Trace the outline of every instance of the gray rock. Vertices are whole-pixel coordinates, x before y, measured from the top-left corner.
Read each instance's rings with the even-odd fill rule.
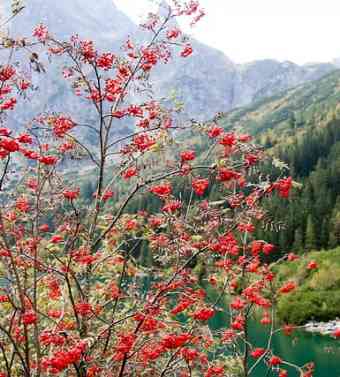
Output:
[[[315,80],[335,69],[335,64],[315,64],[300,66],[290,62],[280,62],[273,60],[262,60],[240,65],[233,62],[223,53],[193,39],[194,54],[189,58],[175,57],[173,63],[158,68],[152,76],[156,93],[160,96],[167,96],[172,89],[176,90],[179,98],[185,105],[186,116],[204,120],[208,119],[218,112],[225,112],[237,107],[247,105],[258,99],[269,96],[311,80]],[[92,38],[98,47],[109,50],[116,50],[128,35],[133,35],[139,38],[138,28],[130,19],[117,8],[112,0],[89,1],[79,0],[28,0],[26,10],[11,24],[11,32],[17,35],[30,35],[35,25],[41,22],[45,23],[51,31],[61,38],[66,38],[77,32],[82,38]],[[56,110],[60,109],[71,114],[81,115],[84,103],[72,95],[65,84],[60,84],[57,78],[62,66],[62,62],[58,64],[53,64],[44,80],[34,77],[35,82],[40,88],[40,95],[32,97],[32,102],[24,105],[16,120],[17,123],[22,123],[37,113],[49,109]],[[163,6],[161,12],[166,12]]]

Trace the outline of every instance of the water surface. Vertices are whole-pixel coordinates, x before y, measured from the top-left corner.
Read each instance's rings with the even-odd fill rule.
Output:
[[[300,330],[296,330],[290,337],[280,333],[275,334],[273,338],[273,353],[290,362],[301,366],[312,361],[315,363],[315,371],[313,377],[340,377],[340,340],[336,340],[328,336],[324,336],[310,333]],[[249,334],[251,342],[259,347],[265,347],[268,337],[268,329],[254,320],[249,324]],[[220,328],[226,326],[228,319],[227,315],[218,312],[210,324],[214,328]],[[273,373],[266,374],[268,370],[263,366],[259,366],[252,376],[259,377],[273,377],[278,375]],[[289,377],[299,376],[297,372],[293,370],[289,370]]]

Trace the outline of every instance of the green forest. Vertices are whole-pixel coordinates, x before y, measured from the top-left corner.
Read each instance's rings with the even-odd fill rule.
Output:
[[[302,252],[312,250],[330,249],[340,245],[340,179],[339,175],[340,161],[340,72],[336,71],[320,80],[286,92],[267,100],[263,100],[252,106],[244,109],[236,110],[226,115],[224,120],[226,127],[236,127],[241,124],[248,131],[255,135],[257,141],[282,161],[288,165],[290,173],[296,182],[300,184],[289,201],[283,203],[278,200],[273,200],[267,203],[267,208],[274,218],[284,224],[284,230],[278,233],[259,230],[260,236],[280,246],[281,252],[289,251]]]

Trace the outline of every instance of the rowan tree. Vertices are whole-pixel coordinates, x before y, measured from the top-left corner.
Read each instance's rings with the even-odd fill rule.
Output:
[[[279,327],[275,320],[275,307],[279,295],[288,294],[296,287],[295,282],[277,283],[271,265],[264,262],[276,246],[254,237],[254,230],[266,217],[261,201],[277,194],[282,200],[288,199],[292,184],[291,178],[284,176],[275,181],[261,175],[261,164],[269,159],[263,150],[253,143],[250,135],[224,129],[217,118],[210,122],[186,121],[169,99],[157,99],[152,90],[153,70],[160,64],[171,64],[172,58],[188,59],[194,51],[188,38],[171,22],[176,18],[186,18],[194,25],[205,14],[196,1],[174,1],[162,16],[150,13],[141,28],[142,38],[138,40],[128,39],[121,48],[121,54],[98,50],[94,42],[75,36],[66,41],[58,41],[44,25],[37,25],[31,37],[12,39],[9,34],[1,39],[1,48],[9,57],[0,70],[0,108],[3,125],[0,129],[1,180],[0,239],[1,309],[0,330],[1,376],[170,376],[251,376],[261,363],[278,376],[287,376],[286,367],[294,367],[300,376],[312,376],[312,366],[295,366],[271,350],[273,335],[280,330],[290,334],[294,326]],[[18,110],[24,91],[30,97],[32,85],[17,63],[16,56],[22,50],[29,52],[35,67],[39,67],[41,55],[47,54],[50,60],[60,61],[64,67],[59,80],[67,80],[70,90],[84,102],[84,115],[92,106],[96,115],[95,121],[85,124],[62,112],[42,112],[21,129],[12,129],[7,114]],[[267,344],[263,349],[249,340],[249,322],[254,313],[261,314],[259,321],[269,329]],[[227,311],[230,319],[226,327],[214,331],[207,326],[216,314]],[[80,156],[87,166],[86,174],[68,175],[65,167],[74,164],[77,171]],[[199,153],[187,145],[194,137],[203,140],[206,150]],[[152,209],[129,210],[136,203],[153,203]],[[84,136],[89,129],[94,136],[90,145]],[[83,192],[80,188],[80,179],[90,182]],[[208,197],[211,190],[218,199]],[[125,132],[117,138],[117,130]]]

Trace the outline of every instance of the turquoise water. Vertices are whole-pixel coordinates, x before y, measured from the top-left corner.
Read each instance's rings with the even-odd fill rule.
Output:
[[[275,354],[279,355],[288,361],[301,366],[311,361],[314,361],[315,367],[314,377],[340,377],[340,342],[333,339],[331,337],[308,333],[304,331],[298,331],[290,336],[286,336],[283,334],[276,334],[273,340],[273,349]],[[265,336],[261,325],[256,324],[252,324],[251,333],[251,338],[264,340]],[[256,375],[256,377],[262,377],[264,372],[259,370]],[[291,372],[292,377],[293,376],[298,374],[295,372]]]
[[[289,362],[301,366],[311,362],[315,362],[315,368],[313,377],[340,377],[340,339],[336,340],[328,336],[324,336],[310,333],[300,330],[295,330],[292,335],[287,336],[282,333],[277,333],[273,336],[272,347],[274,354],[279,356]],[[258,321],[252,320],[249,326],[249,335],[251,343],[258,347],[266,347],[268,338],[268,327],[261,325]],[[221,303],[225,310],[224,312],[217,312],[213,318],[209,322],[209,327],[216,330],[228,327],[229,323],[229,317],[227,311],[228,306],[226,300]],[[259,365],[251,376],[258,377],[277,377],[277,374],[271,373],[267,374],[267,368],[263,365]],[[213,303],[216,298],[216,292],[203,284],[202,285],[206,290]],[[296,370],[284,367],[289,371],[289,377],[300,377]],[[144,290],[150,284],[149,280],[146,280]]]
[[[314,377],[340,377],[340,340],[336,340],[331,337],[308,333],[300,330],[294,332],[290,337],[280,333],[275,334],[273,338],[273,350],[275,354],[290,362],[301,366],[312,361],[315,363],[315,368]],[[252,343],[260,347],[266,346],[267,334],[266,327],[254,321],[249,325],[249,335]],[[214,328],[220,328],[226,324],[228,319],[226,315],[218,313],[210,325]],[[263,366],[259,366],[253,374],[256,377],[270,377],[277,376],[277,374],[270,374],[266,375],[267,369]],[[289,377],[299,376],[297,372],[293,370],[289,370]]]

